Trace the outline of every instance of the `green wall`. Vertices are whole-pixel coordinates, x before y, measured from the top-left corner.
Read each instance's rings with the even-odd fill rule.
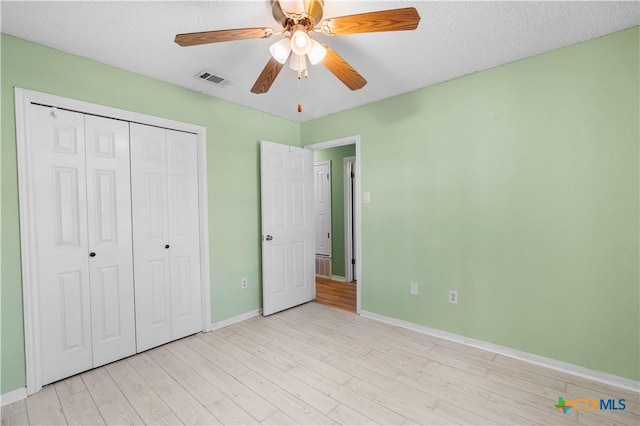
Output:
[[[332,274],[335,275],[345,277],[345,237],[344,214],[344,181],[343,158],[355,156],[355,145],[347,145],[338,147],[315,151],[314,154],[315,161],[331,161],[331,216],[332,248]]]
[[[259,151],[258,141],[265,139],[298,146],[300,127],[297,123],[278,118],[168,84],[2,34],[1,41],[1,219],[2,233],[0,239],[2,252],[1,271],[1,394],[25,386],[17,179],[15,128],[13,87],[19,87],[204,126],[207,130],[210,252],[212,322],[261,308],[260,275]],[[249,289],[241,289],[240,277],[249,278]]]
[[[634,379],[640,380],[639,227],[639,48],[640,28],[635,28],[301,124],[303,145],[356,134],[361,134],[362,191],[371,191],[371,203],[362,207],[362,309]],[[447,304],[447,289],[459,290],[459,305]],[[420,296],[409,295],[409,282],[420,282]]]

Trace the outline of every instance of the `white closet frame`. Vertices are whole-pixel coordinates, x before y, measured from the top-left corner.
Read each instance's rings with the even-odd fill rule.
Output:
[[[192,133],[197,135],[199,199],[200,255],[202,311],[202,331],[211,331],[210,275],[209,270],[209,248],[206,136],[206,127],[166,119],[53,95],[19,88],[15,88],[15,102],[20,226],[24,328],[27,394],[30,395],[42,389],[40,339],[39,287],[36,260],[36,236],[33,209],[34,204],[31,180],[32,173],[31,154],[28,142],[29,105],[33,103],[121,120]]]

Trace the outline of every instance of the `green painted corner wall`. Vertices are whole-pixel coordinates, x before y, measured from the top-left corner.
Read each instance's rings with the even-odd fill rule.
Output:
[[[217,321],[260,308],[261,302],[259,176],[259,141],[264,139],[298,146],[300,138],[299,124],[89,60],[2,34],[1,39],[1,158],[1,280],[1,394],[25,386],[24,348],[20,256],[14,102],[13,87],[19,87],[204,126],[207,130],[207,144],[212,321]],[[250,288],[243,290],[240,286],[240,277],[248,277]]]
[[[332,274],[345,277],[345,237],[344,214],[344,181],[343,158],[355,156],[355,144],[343,146],[315,151],[314,156],[315,161],[331,161],[331,221],[332,243]]]
[[[640,27],[624,31],[301,124],[303,146],[355,134],[361,135],[362,191],[371,191],[371,202],[362,208],[362,307],[366,310],[633,379],[640,380],[639,223],[639,164],[640,126],[639,49]],[[447,289],[459,290],[459,305],[447,304]],[[408,294],[411,280],[420,283],[420,296]]]

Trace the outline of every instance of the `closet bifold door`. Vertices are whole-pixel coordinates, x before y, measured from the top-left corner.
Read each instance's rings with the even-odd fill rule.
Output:
[[[172,310],[172,339],[177,339],[202,330],[201,303],[198,193],[198,171],[196,135],[179,131],[167,130],[167,160],[169,184],[169,233],[171,244],[169,252],[170,258]]]
[[[88,213],[89,273],[90,278],[93,356],[93,368],[136,353],[131,218],[130,170],[129,161],[129,122],[87,115],[85,119],[85,145]]]
[[[167,342],[171,340],[171,291],[170,284],[168,219],[166,154],[167,150],[166,130],[160,128],[130,123],[131,174],[135,298],[137,351],[140,352]]]
[[[84,124],[84,114],[32,105],[29,115],[28,132],[33,174],[29,177],[33,190],[34,222],[37,239],[37,279],[39,291],[40,345],[42,376],[42,385],[47,384],[92,368],[91,314],[90,309],[89,245],[87,235],[87,217]]]
[[[131,143],[131,175],[133,229],[137,352],[142,351],[202,330],[201,305],[198,192],[198,173],[196,136],[188,133],[131,123],[130,127]]]

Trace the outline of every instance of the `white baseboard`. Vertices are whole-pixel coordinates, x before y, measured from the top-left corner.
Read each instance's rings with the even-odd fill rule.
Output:
[[[636,392],[640,392],[640,382],[608,373],[599,371],[530,353],[491,343],[455,334],[414,323],[390,317],[367,311],[361,310],[360,315],[364,317],[425,334],[462,344],[485,350],[540,366],[592,380]]]
[[[0,395],[0,406],[5,406],[12,403],[27,398],[27,391],[26,387],[24,388],[20,388],[10,392]]]
[[[334,275],[332,275],[330,280],[342,282],[346,282],[346,278],[342,276]]]
[[[227,319],[217,322],[211,324],[210,332],[212,331],[233,325],[234,324],[241,322],[259,315],[262,313],[262,309],[256,309]]]

